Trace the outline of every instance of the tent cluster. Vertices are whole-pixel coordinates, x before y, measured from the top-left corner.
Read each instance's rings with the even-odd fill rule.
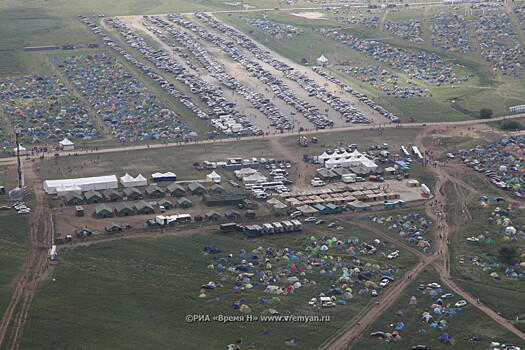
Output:
[[[104,54],[82,55],[70,57],[53,58],[59,68],[77,88],[77,89],[97,111],[98,116],[105,124],[114,137],[122,142],[129,141],[133,142],[154,139],[171,139],[179,137],[191,131],[184,122],[180,120],[176,114],[161,103],[153,92],[149,91],[141,82],[133,77],[114,57]]]
[[[377,24],[379,20],[379,16],[364,16],[363,11],[361,10],[355,9],[354,12],[359,13],[358,16],[353,15],[352,17],[336,16],[335,19],[344,23],[352,25],[359,25],[368,28],[373,29],[377,28]],[[339,13],[344,14],[349,12],[335,8],[335,14]]]
[[[398,83],[398,75],[390,73],[379,66],[367,66],[363,67],[354,67],[341,69],[341,72],[353,77],[358,80],[368,83],[378,90],[387,94],[402,98],[425,97],[432,97],[432,95],[428,89],[423,87],[418,86],[417,82],[413,82],[409,80],[404,84]]]
[[[319,161],[323,164],[325,168],[331,169],[337,167],[341,167],[360,168],[365,170],[369,172],[371,171],[375,171],[378,167],[375,162],[356,150],[349,152],[345,151],[343,152],[333,152],[332,154],[328,154],[326,151],[318,157]]]
[[[421,24],[420,20],[416,19],[407,19],[405,20],[401,20],[393,21],[387,20],[384,24],[384,29],[390,32],[394,35],[405,40],[408,40],[412,42],[419,43],[423,42],[423,39],[421,38],[422,32]]]
[[[470,53],[471,49],[469,37],[468,33],[469,33],[467,22],[464,16],[454,7],[446,7],[445,9],[432,13],[430,17],[430,21],[431,45],[442,48],[444,50],[451,52],[466,53]]]
[[[401,237],[405,237],[407,241],[413,243],[422,248],[425,252],[429,252],[430,241],[424,237],[429,231],[429,224],[426,219],[417,213],[408,214],[384,217],[376,216],[369,216],[368,219],[377,223],[387,226],[389,230],[396,230]],[[359,219],[366,220],[368,217],[363,216]]]
[[[35,75],[12,78],[0,78],[0,97],[4,114],[11,120],[12,124],[21,130],[20,143],[29,144],[44,142],[56,142],[68,137],[86,138],[99,137],[100,133],[95,128],[92,120],[84,109],[75,103],[75,99],[57,76],[39,76]],[[9,143],[5,144],[5,139],[2,147],[9,147]]]
[[[474,167],[474,170],[483,171],[492,171],[486,176],[499,177],[499,179],[491,179],[492,183],[501,188],[510,190],[513,195],[521,199],[525,194],[525,160],[522,156],[524,151],[525,135],[521,135],[504,138],[498,143],[494,142],[490,144],[479,145],[475,148],[468,151],[464,150],[457,151],[457,157],[463,160],[469,166]],[[506,148],[512,148],[512,154],[510,150]],[[494,204],[487,202],[489,205]]]
[[[212,257],[207,269],[213,270],[221,284],[227,288],[231,288],[233,294],[244,296],[244,300],[231,306],[236,309],[240,309],[244,303],[252,310],[254,305],[248,305],[246,300],[254,297],[256,292],[265,294],[259,294],[257,303],[263,305],[271,304],[272,308],[267,311],[271,314],[278,314],[275,308],[283,296],[293,295],[297,289],[310,287],[314,285],[327,285],[325,290],[317,296],[327,298],[336,305],[346,305],[355,295],[367,295],[371,289],[376,289],[382,277],[394,275],[397,271],[396,267],[385,264],[381,266],[377,264],[366,263],[365,259],[371,249],[376,249],[367,243],[359,243],[358,237],[351,237],[345,240],[341,240],[335,237],[317,239],[313,236],[303,241],[300,251],[287,248],[280,249],[271,247],[267,248],[259,247],[250,251],[242,249],[237,254],[226,254],[216,247],[208,246],[204,248],[203,253]],[[204,298],[214,290],[216,286],[214,282],[210,282],[200,290],[200,297]],[[356,257],[361,254],[361,258]]]
[[[474,23],[476,33],[478,37],[481,49],[480,54],[485,60],[493,63],[493,70],[498,71],[503,74],[518,76],[525,67],[524,53],[518,37],[512,26],[511,20],[502,3],[491,3],[487,4],[475,4],[471,5],[473,18],[477,20]]]
[[[263,19],[256,19],[242,18],[243,22],[256,27],[261,30],[270,35],[278,39],[282,39],[283,38],[288,39],[292,39],[294,35],[297,36],[305,34],[303,30],[293,26],[270,21]]]
[[[350,34],[336,32],[324,29],[326,36],[368,56],[375,59],[381,63],[387,64],[399,71],[403,72],[410,75],[415,79],[420,80],[425,80],[429,83],[442,83],[448,81],[453,82],[452,77],[453,72],[451,66],[447,64],[436,54],[423,51],[417,52],[398,47],[394,47],[389,44],[377,41],[371,41],[355,37]],[[321,29],[312,29],[321,32]],[[455,80],[459,83],[459,78]]]
[[[162,89],[175,98],[183,105],[191,111],[196,116],[201,119],[209,119],[209,116],[205,113],[191,101],[191,99],[182,92],[175,89],[161,76],[151,71],[151,68],[147,65],[136,59],[107,36],[102,28],[93,22],[87,17],[81,15],[78,17],[81,22],[93,29],[93,32],[99,36],[110,47],[120,54],[131,64],[148,76],[159,83]],[[195,132],[184,133],[185,140],[189,140],[198,136]],[[106,21],[114,27],[112,28],[119,28],[119,25],[112,19],[106,17]],[[128,35],[128,43],[131,42],[132,32],[129,28],[124,32],[129,33],[129,35],[122,32],[118,32],[123,35]],[[156,57],[148,54],[146,58],[155,63],[156,61]],[[160,50],[156,51],[157,57],[160,55]],[[131,43],[138,47],[136,42]],[[209,107],[213,106],[208,103]]]

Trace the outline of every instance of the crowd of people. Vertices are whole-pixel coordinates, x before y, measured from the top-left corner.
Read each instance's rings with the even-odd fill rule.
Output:
[[[6,78],[0,78],[0,97],[4,114],[14,127],[20,131],[21,143],[26,144],[36,144],[42,142],[52,142],[59,141],[66,137],[85,137],[89,138],[100,136],[100,132],[96,129],[92,120],[83,106],[79,105],[75,97],[56,75],[45,76],[29,75],[20,77]]]
[[[452,7],[446,7],[442,8],[438,7],[436,11],[430,15],[430,23],[431,45],[434,46],[439,47],[447,51],[462,53],[470,53],[471,49],[469,37],[469,31],[467,22],[464,16],[460,12],[460,8],[456,6]]]

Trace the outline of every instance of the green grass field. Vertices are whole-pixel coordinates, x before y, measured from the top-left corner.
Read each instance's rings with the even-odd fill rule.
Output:
[[[306,286],[295,291],[293,295],[280,295],[281,302],[270,301],[272,295],[263,293],[260,286],[234,295],[230,277],[223,283],[225,287],[207,292],[208,298],[198,298],[200,286],[210,281],[218,282],[217,273],[207,268],[209,263],[218,264],[214,256],[200,254],[205,245],[214,245],[224,251],[218,257],[226,257],[230,253],[237,255],[242,247],[249,251],[260,246],[303,250],[301,238],[312,235],[323,236],[316,225],[310,225],[302,233],[274,236],[248,240],[241,233],[229,235],[219,234],[212,230],[185,237],[163,237],[155,239],[131,239],[100,243],[85,247],[66,247],[60,251],[60,264],[54,268],[49,279],[42,284],[32,305],[21,348],[87,348],[110,349],[116,346],[129,349],[148,348],[221,349],[242,337],[262,349],[274,349],[283,347],[285,341],[294,338],[299,339],[298,349],[313,349],[336,329],[342,327],[355,314],[374,300],[368,295],[358,295],[354,288],[354,298],[346,305],[323,311],[307,305],[308,300],[329,288],[331,283],[317,272],[308,273],[303,277],[319,282],[314,286]],[[304,324],[248,322],[227,324],[212,321],[187,324],[185,315],[243,315],[237,310],[232,310],[229,306],[241,298],[246,298],[254,316],[265,315],[269,308],[275,308],[283,315],[287,309],[294,315],[331,315],[330,322]],[[363,230],[329,232],[330,236],[344,237],[356,234],[363,242],[375,236]],[[262,296],[270,300],[268,305],[257,304]],[[273,270],[281,269],[285,265],[274,264]],[[261,334],[264,329],[270,330],[269,336]],[[409,260],[410,254],[402,252]],[[227,277],[233,274],[224,272]]]
[[[0,211],[0,222],[3,222],[0,226],[0,245],[2,248],[0,251],[0,263],[2,266],[0,273],[0,310],[5,310],[11,298],[14,288],[14,282],[25,259],[25,254],[28,240],[27,233],[29,230],[28,217],[24,215],[18,215],[14,209],[7,211]]]

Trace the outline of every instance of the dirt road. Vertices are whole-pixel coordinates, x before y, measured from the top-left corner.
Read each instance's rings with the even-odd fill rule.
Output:
[[[34,183],[34,194],[36,197],[36,204],[30,218],[30,228],[29,245],[26,258],[20,274],[16,283],[12,297],[2,317],[0,325],[0,344],[3,348],[18,349],[22,337],[30,305],[40,281],[41,281],[47,276],[47,262],[48,250],[51,245],[53,237],[53,224],[49,209],[45,204],[45,195],[40,182],[37,177],[32,166],[27,166],[25,170],[26,180],[27,183]],[[9,335],[7,331],[11,325]]]

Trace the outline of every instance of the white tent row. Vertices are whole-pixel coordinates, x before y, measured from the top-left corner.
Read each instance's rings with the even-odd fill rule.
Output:
[[[366,157],[361,154],[358,156],[353,155],[346,158],[341,156],[339,159],[332,158],[328,159],[324,162],[324,166],[328,169],[336,168],[340,167],[349,168],[355,168],[357,167],[365,169],[369,171],[375,171],[378,167],[375,162]]]
[[[68,188],[74,191],[81,191],[83,192],[91,190],[97,190],[114,189],[118,188],[118,181],[116,175],[111,175],[107,176],[103,176],[83,178],[70,179],[48,180],[43,181],[44,190],[45,190],[47,194],[57,194],[57,190],[60,189],[60,192],[64,192]]]
[[[355,151],[349,153],[345,151],[342,153],[337,153],[335,152],[331,154],[328,154],[325,152],[320,156],[318,158],[320,162],[324,162],[330,159],[336,159],[334,160],[345,159],[361,157],[362,155],[361,153],[356,150],[353,150]]]
[[[130,175],[127,172],[124,176],[120,177],[120,180],[121,184],[125,187],[134,187],[147,186],[148,184],[147,179],[141,174],[140,174],[136,177],[135,178]]]

